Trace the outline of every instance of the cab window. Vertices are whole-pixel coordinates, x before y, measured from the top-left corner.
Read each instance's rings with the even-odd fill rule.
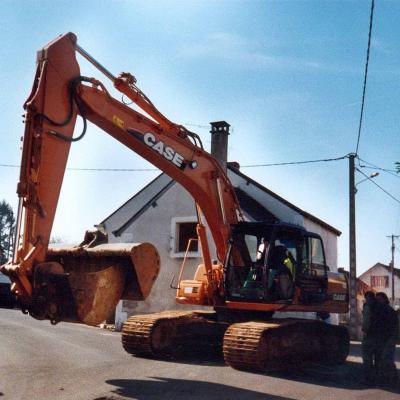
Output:
[[[230,264],[237,267],[241,266],[245,266],[250,267],[257,259],[257,255],[258,245],[257,236],[239,233],[240,234],[235,235],[234,244],[230,257]]]
[[[303,272],[312,269],[320,269],[325,270],[325,259],[321,239],[312,237],[308,237],[304,239],[302,249],[301,260],[302,270]]]
[[[297,259],[297,243],[296,239],[292,238],[278,238],[280,239],[276,239],[274,243],[275,247],[283,245],[285,247],[286,247],[292,259],[292,261],[296,261]]]
[[[251,260],[253,263],[257,261],[258,247],[258,241],[257,236],[244,234],[246,235],[244,235],[246,245],[250,256]]]
[[[310,238],[311,256],[311,261],[312,265],[316,268],[324,268],[325,266],[325,261],[322,244],[321,240],[317,238]]]

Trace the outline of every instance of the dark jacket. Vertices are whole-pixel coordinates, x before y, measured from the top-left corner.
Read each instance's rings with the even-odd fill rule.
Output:
[[[378,336],[381,330],[379,315],[380,315],[378,302],[374,301],[371,301],[364,304],[362,315],[363,313],[362,329],[365,335],[372,336]]]
[[[383,339],[387,339],[391,337],[397,338],[399,334],[399,322],[397,314],[393,308],[389,305],[379,305],[379,312],[378,316],[377,316],[380,328],[380,335]]]

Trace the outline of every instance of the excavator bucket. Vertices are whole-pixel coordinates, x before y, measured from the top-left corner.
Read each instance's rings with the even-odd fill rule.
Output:
[[[27,310],[34,317],[40,319],[49,319],[54,323],[61,321],[77,322],[94,326],[109,319],[112,315],[119,300],[127,299],[140,301],[146,299],[159,272],[160,259],[157,251],[154,246],[148,243],[136,244],[103,244],[93,247],[64,247],[56,246],[50,247],[47,253],[46,262],[40,264],[36,267],[34,275],[34,302]]]

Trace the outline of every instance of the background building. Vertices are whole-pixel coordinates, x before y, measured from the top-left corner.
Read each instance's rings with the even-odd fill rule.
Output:
[[[373,266],[363,273],[359,278],[361,280],[372,288],[375,292],[385,292],[390,300],[392,296],[392,278],[391,267],[382,263],[378,262]],[[395,309],[400,309],[400,269],[394,268],[394,282],[395,296],[394,305]]]

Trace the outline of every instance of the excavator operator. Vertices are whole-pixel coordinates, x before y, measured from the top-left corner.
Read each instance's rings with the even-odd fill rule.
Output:
[[[293,294],[295,273],[295,262],[293,257],[287,248],[283,245],[279,245],[274,247],[270,258],[271,262],[271,268],[275,270],[276,272],[278,284],[275,288],[278,299],[286,300],[292,298]]]

